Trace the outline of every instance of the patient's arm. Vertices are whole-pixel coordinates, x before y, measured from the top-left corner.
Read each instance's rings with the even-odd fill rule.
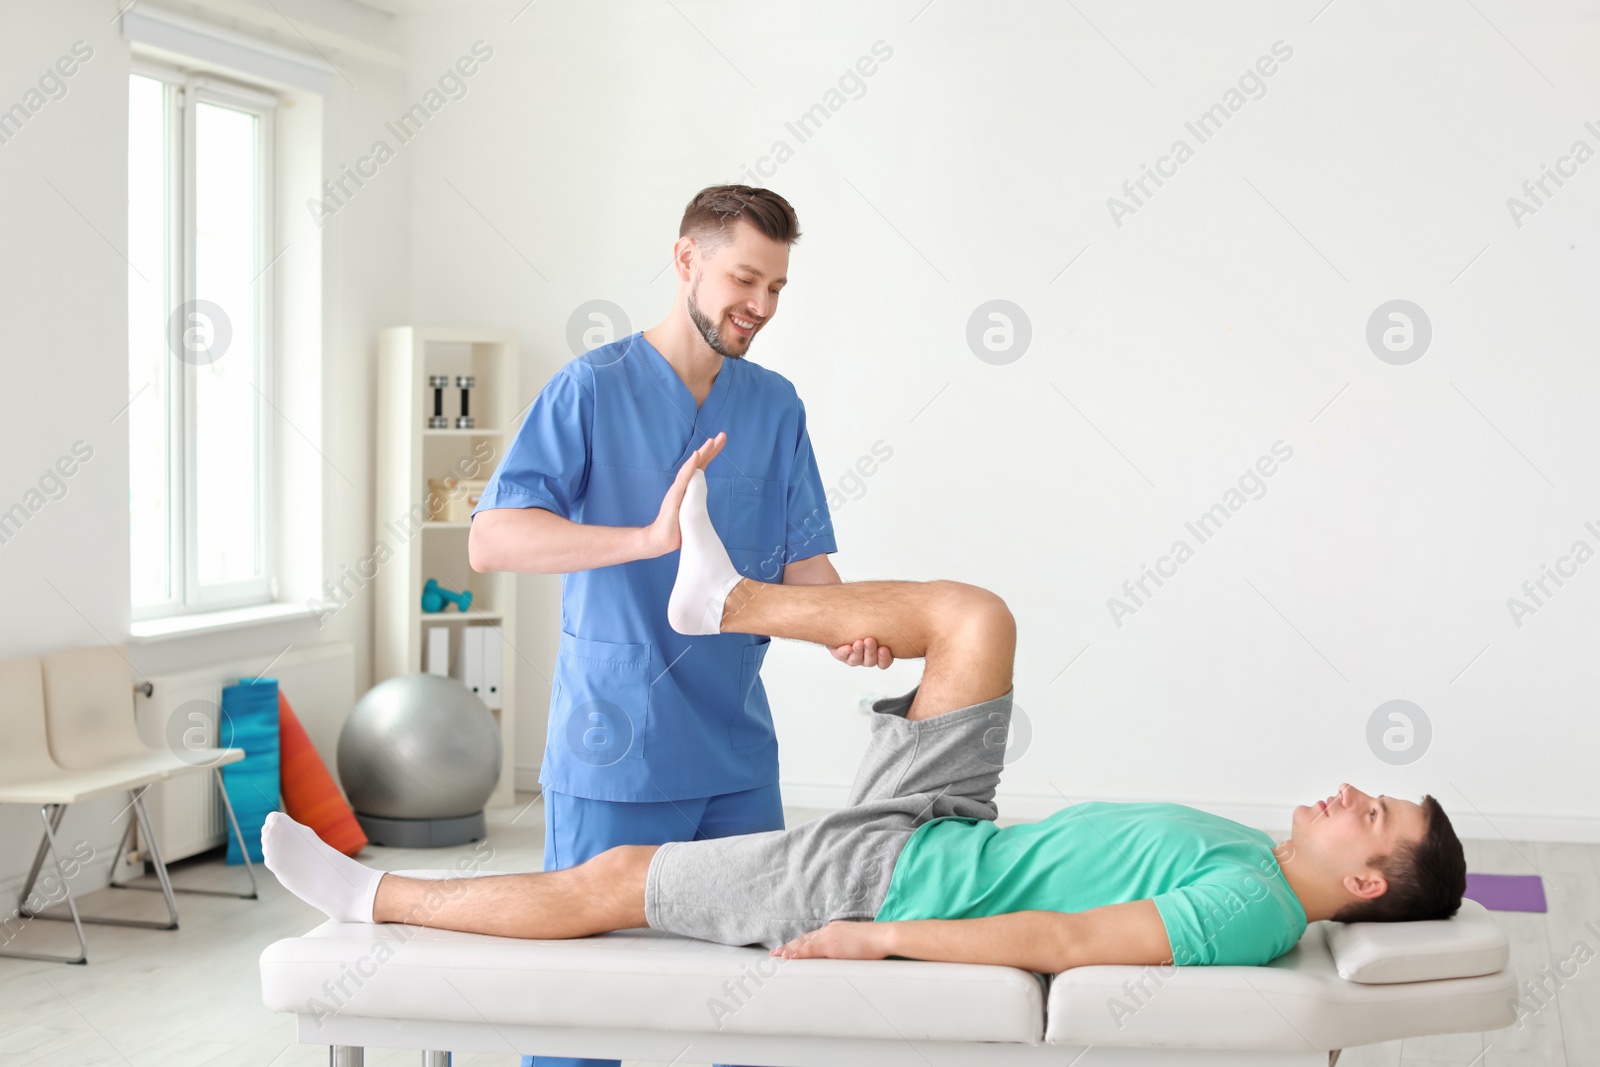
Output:
[[[1007,965],[1041,973],[1057,973],[1070,968],[1095,964],[1157,965],[1171,962],[1173,957],[1165,927],[1152,900],[1143,900],[1072,913],[1032,910],[973,919],[884,922],[838,921],[774,950],[774,954],[790,958],[819,957],[873,959],[895,956],[934,961]]]

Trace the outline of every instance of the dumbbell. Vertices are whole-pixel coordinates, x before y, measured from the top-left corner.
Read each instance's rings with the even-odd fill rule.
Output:
[[[470,375],[457,375],[456,384],[460,391],[460,414],[455,423],[457,429],[470,429],[475,427],[474,418],[469,415],[469,390],[475,386],[475,377]]]
[[[444,610],[446,603],[455,603],[463,614],[468,611],[472,602],[473,594],[469,589],[458,593],[440,588],[436,580],[429,578],[426,583],[421,599],[422,610],[427,613],[437,613]]]
[[[450,384],[450,375],[430,375],[428,381],[434,392],[433,413],[428,422],[428,429],[447,429],[450,425],[450,418],[443,414],[443,392]]]

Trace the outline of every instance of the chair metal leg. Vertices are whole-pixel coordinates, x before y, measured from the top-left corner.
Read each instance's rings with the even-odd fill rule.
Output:
[[[452,1054],[448,1052],[426,1050],[422,1051],[422,1067],[451,1067],[452,1061]]]
[[[43,860],[50,846],[50,837],[48,833],[42,837],[19,900],[19,913],[25,913],[26,900],[42,869]],[[51,817],[46,821],[50,832],[58,831],[67,806],[51,804],[41,808],[41,814],[52,812]],[[126,849],[130,841],[135,820],[130,818],[115,856],[120,857]],[[113,870],[117,861],[113,859]]]
[[[42,836],[26,881],[18,901],[18,909],[19,915],[25,909],[27,898],[41,871],[44,859],[50,847],[50,835],[47,833]],[[41,816],[45,818],[47,828],[52,831],[58,829],[66,806],[50,804],[40,807]]]
[[[364,1049],[361,1047],[330,1045],[330,1067],[363,1067]]]
[[[212,772],[232,833],[239,845],[250,884],[250,892],[244,893],[228,890],[217,890],[193,887],[170,886],[171,892],[229,897],[240,899],[258,899],[258,892],[249,850],[245,842],[223,782],[220,767],[213,766]],[[111,881],[110,888],[157,891],[163,886]],[[150,836],[153,854],[157,851],[153,835]],[[129,832],[133,825],[130,820]]]
[[[44,854],[47,850],[55,861],[56,870],[61,873],[71,920],[74,924],[79,944],[78,956],[73,957],[54,954],[30,953],[0,950],[2,957],[79,964],[87,964],[86,937],[60,854],[56,846],[54,835],[65,809],[66,805],[44,805],[39,809],[44,826],[44,836],[26,886],[22,894],[17,911],[18,916],[25,918],[41,917],[26,911],[26,901],[41,868]]]
[[[142,789],[135,804],[135,814],[139,819],[141,828],[148,841],[155,869],[166,902],[173,919],[173,927],[177,926],[177,911],[172,887],[153,827],[153,823],[142,801],[143,791]]]
[[[151,846],[170,916],[168,921],[141,920],[101,916],[81,916],[81,922],[165,930],[178,929],[178,915],[175,901],[151,829],[151,825],[143,800],[143,794],[148,785],[135,790],[129,790],[135,815],[151,841]],[[52,921],[67,921],[69,916],[53,915],[43,912],[31,912],[25,908],[26,898],[32,889],[38,866],[23,891],[23,905],[19,906],[18,913],[25,918],[34,918]],[[61,865],[55,845],[54,833],[59,824],[66,805],[56,805],[54,817],[45,817],[46,833],[52,853],[56,854],[58,869]],[[71,922],[80,923],[80,916],[68,886],[67,902],[71,913]],[[114,856],[112,862],[114,868],[120,857]]]
[[[249,849],[243,837],[223,781],[220,766],[213,766],[213,776],[229,822],[239,846],[251,887],[250,894],[244,899],[256,899],[258,894]]]

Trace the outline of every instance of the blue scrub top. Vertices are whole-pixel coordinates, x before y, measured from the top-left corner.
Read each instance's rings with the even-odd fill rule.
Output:
[[[540,507],[580,524],[641,527],[652,523],[679,468],[705,440],[726,431],[725,447],[706,469],[709,514],[737,569],[748,578],[781,583],[784,564],[836,550],[832,523],[808,434],[803,405],[789,380],[746,359],[724,358],[710,393],[698,409],[688,388],[663,356],[638,332],[568,362],[540,392],[475,509]],[[562,575],[561,633],[540,782],[547,789],[593,799],[628,801],[677,800],[752,789],[778,782],[778,746],[760,671],[771,637],[741,634],[680,636],[667,623],[666,610],[679,559],[676,551],[663,556]]]

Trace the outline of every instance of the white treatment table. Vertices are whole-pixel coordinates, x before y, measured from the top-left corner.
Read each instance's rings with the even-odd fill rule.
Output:
[[[361,1064],[363,1047],[420,1049],[424,1064],[446,1064],[448,1051],[594,1057],[789,1067],[1070,1067],[1328,1067],[1344,1048],[1414,1036],[1499,1029],[1515,1021],[1516,984],[1506,940],[1485,909],[1469,900],[1446,922],[1387,924],[1312,923],[1296,948],[1262,967],[1082,967],[1047,979],[1009,967],[909,961],[780,960],[759,947],[735,948],[641,929],[575,940],[523,940],[405,926],[329,923],[267,946],[260,959],[264,1004],[297,1016],[299,1042],[328,1045],[334,1066]]]

